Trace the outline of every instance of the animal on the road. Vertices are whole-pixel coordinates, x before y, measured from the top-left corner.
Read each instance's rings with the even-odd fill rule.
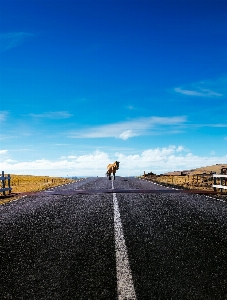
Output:
[[[110,181],[111,179],[111,174],[113,174],[114,181],[115,179],[115,174],[117,169],[118,171],[119,167],[119,163],[121,162],[116,161],[112,164],[108,164],[107,169],[107,174],[106,172],[107,178],[108,176]]]

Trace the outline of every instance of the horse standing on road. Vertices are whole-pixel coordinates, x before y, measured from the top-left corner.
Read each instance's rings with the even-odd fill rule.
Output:
[[[111,173],[113,173],[114,181],[115,179],[115,174],[117,169],[118,171],[119,167],[119,163],[121,162],[116,161],[112,164],[108,164],[107,169],[107,174],[106,172],[107,178],[108,176],[110,181],[111,179]]]

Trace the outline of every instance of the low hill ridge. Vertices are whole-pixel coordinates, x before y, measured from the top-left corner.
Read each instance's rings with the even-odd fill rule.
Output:
[[[181,175],[181,173],[189,175],[201,174],[205,173],[208,174],[213,173],[220,174],[222,168],[227,168],[227,164],[217,164],[215,165],[207,166],[194,169],[188,170],[178,171],[168,172],[163,175]]]

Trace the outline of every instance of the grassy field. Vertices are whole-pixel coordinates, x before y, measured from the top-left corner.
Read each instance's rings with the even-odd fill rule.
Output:
[[[187,175],[183,176],[171,175],[164,175],[162,176],[152,176],[152,178],[148,178],[157,182],[171,185],[175,185],[184,188],[193,189],[206,190],[213,191],[212,184],[213,184],[213,180],[212,176],[206,175],[200,176],[202,175]]]
[[[11,185],[13,197],[6,197],[8,198],[1,197],[0,200],[0,204],[8,202],[13,200],[19,196],[17,195],[13,195],[16,194],[34,192],[41,191],[45,190],[49,188],[65,184],[76,181],[71,179],[66,178],[56,177],[42,176],[20,175],[13,175],[15,174],[11,175]],[[6,195],[8,195],[8,192],[6,192]]]

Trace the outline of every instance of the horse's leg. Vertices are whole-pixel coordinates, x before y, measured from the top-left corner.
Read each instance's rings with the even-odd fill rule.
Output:
[[[113,172],[113,175],[115,181],[115,172]]]

